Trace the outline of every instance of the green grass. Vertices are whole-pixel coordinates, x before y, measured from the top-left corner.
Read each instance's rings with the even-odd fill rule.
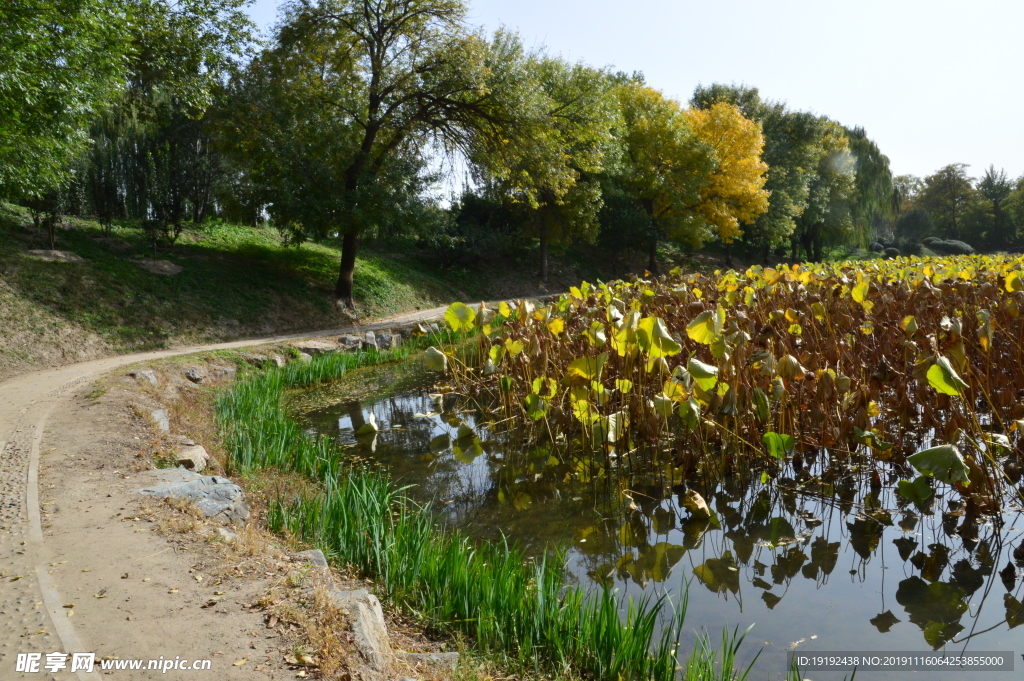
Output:
[[[418,615],[430,628],[469,635],[480,648],[521,672],[621,681],[744,679],[747,672],[736,667],[736,652],[745,635],[725,631],[721,650],[702,636],[683,669],[678,668],[677,654],[687,603],[672,603],[664,598],[629,601],[623,614],[617,592],[591,592],[567,583],[560,552],[534,562],[517,548],[507,544],[476,544],[455,528],[437,526],[429,509],[414,504],[380,471],[348,465],[332,439],[308,437],[284,412],[281,401],[285,391],[334,380],[351,370],[381,362],[406,359],[416,348],[407,346],[396,351],[327,355],[307,364],[294,364],[247,377],[218,399],[218,418],[234,470],[247,473],[268,466],[297,472],[321,482],[318,496],[275,501],[268,515],[272,530],[287,532],[322,549],[335,564],[350,566],[375,581],[392,603]]]
[[[0,202],[0,351],[16,357],[20,367],[80,359],[75,349],[89,340],[95,351],[89,356],[186,344],[351,326],[352,321],[335,310],[332,297],[340,253],[331,245],[284,246],[276,229],[213,224],[197,232],[183,235],[176,246],[158,251],[157,257],[182,266],[185,270],[174,278],[152,273],[139,266],[135,260],[151,256],[143,231],[129,225],[115,226],[109,240],[95,222],[68,218],[58,234],[56,249],[70,251],[88,260],[83,263],[47,262],[29,257],[27,250],[50,248],[44,233],[34,228],[26,210]],[[361,320],[442,304],[461,296],[439,271],[425,263],[364,249],[356,264],[355,295]],[[62,338],[69,348],[54,358],[51,350]]]

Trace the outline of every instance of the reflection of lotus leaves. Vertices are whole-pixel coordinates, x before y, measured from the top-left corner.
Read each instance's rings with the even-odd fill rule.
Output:
[[[896,595],[896,600],[907,612],[910,621],[919,626],[925,634],[926,641],[936,649],[951,639],[964,628],[959,625],[959,620],[969,607],[963,600],[965,595],[963,590],[957,586],[939,581],[929,585],[921,577],[913,576],[900,582]]]
[[[775,563],[771,568],[771,573],[775,584],[781,584],[785,581],[792,579],[799,572],[801,567],[807,560],[806,554],[798,548],[792,546],[780,556],[777,557]]]
[[[1006,611],[1006,619],[1007,623],[1011,629],[1024,623],[1024,605],[1010,594],[1004,594],[1004,603]]]
[[[765,591],[767,592],[762,593],[762,599],[766,604],[769,610],[773,610],[776,605],[781,601],[781,597],[777,596],[771,592]]]
[[[620,543],[624,546],[641,546],[647,544],[648,531],[640,514],[635,512],[630,514],[629,518],[619,529],[618,536]]]
[[[587,573],[594,581],[604,587],[609,588],[614,585],[614,580],[615,566],[608,564],[603,564],[592,570]]]
[[[836,566],[841,546],[839,542],[829,542],[823,537],[818,536],[813,542],[811,548],[811,564],[819,568],[824,575],[830,575]]]
[[[453,453],[456,459],[463,463],[468,464],[472,463],[476,458],[483,454],[483,450],[479,438],[474,438],[468,445],[463,441],[452,446]]]
[[[451,444],[450,438],[446,433],[433,438],[430,442],[430,451],[435,454],[443,452],[447,450]]]
[[[850,533],[850,545],[863,559],[868,560],[877,548],[883,534],[884,526],[872,519],[858,519],[853,523],[846,523]]]
[[[665,542],[660,542],[652,546],[641,549],[641,561],[651,578],[656,582],[664,582],[668,577],[672,568],[682,557],[687,550],[681,546],[669,544]]]
[[[654,512],[652,520],[652,528],[657,535],[666,534],[675,528],[676,514],[664,508],[659,506]]]
[[[971,595],[984,585],[984,575],[982,571],[973,567],[968,559],[960,559],[954,566],[951,572],[954,583],[965,591],[966,595]]]
[[[900,622],[901,622],[889,609],[887,611],[878,615],[870,620],[870,623],[877,628],[880,633],[886,633],[890,631],[891,627]]]
[[[711,526],[710,519],[706,518],[695,518],[687,521],[682,525],[682,529],[684,536],[684,546],[688,549],[693,549],[699,547],[703,536]]]
[[[733,548],[739,561],[745,564],[748,562],[752,554],[754,546],[754,540],[739,529],[735,529],[726,533],[725,536],[732,541]]]
[[[785,518],[779,517],[771,519],[768,524],[768,541],[773,545],[777,546],[786,542],[785,540],[791,541],[795,539],[796,533],[792,525]]]
[[[719,593],[731,592],[735,595],[739,591],[739,571],[731,552],[726,551],[721,558],[712,558],[697,566],[693,570],[694,575],[712,592]]]
[[[905,561],[909,559],[918,545],[918,541],[908,536],[904,536],[894,540],[893,541],[898,550],[901,560]]]

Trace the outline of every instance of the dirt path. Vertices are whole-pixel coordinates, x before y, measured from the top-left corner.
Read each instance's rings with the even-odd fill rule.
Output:
[[[212,660],[212,671],[108,671],[102,673],[126,679],[221,679],[294,678],[296,674],[271,663],[282,651],[259,617],[239,608],[280,576],[274,569],[228,588],[218,597],[224,605],[207,606],[218,582],[203,573],[205,560],[159,534],[143,500],[131,491],[154,483],[153,472],[143,471],[135,459],[146,425],[131,419],[124,409],[82,398],[91,382],[105,373],[128,364],[203,351],[234,348],[377,329],[439,318],[445,307],[394,317],[360,327],[119,356],[24,374],[0,384],[0,679],[100,679],[100,671],[71,673],[71,658],[64,669],[46,672],[46,653],[93,652],[99,658]],[[41,653],[39,672],[20,673],[15,670],[18,653]]]

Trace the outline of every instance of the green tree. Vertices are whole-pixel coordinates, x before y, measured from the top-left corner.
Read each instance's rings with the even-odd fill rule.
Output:
[[[516,133],[503,145],[482,150],[473,160],[482,172],[494,178],[516,205],[524,209],[527,232],[537,236],[540,242],[541,280],[548,281],[548,245],[576,241],[593,243],[598,233],[598,214],[602,205],[600,185],[597,178],[609,162],[615,164],[618,147],[614,132],[620,121],[611,81],[605,72],[538,53],[527,60],[523,69],[524,87],[522,91],[528,102],[518,108],[519,120]]]
[[[812,114],[787,110],[786,104],[762,99],[757,89],[743,86],[714,84],[697,87],[691,100],[691,106],[701,109],[709,109],[719,101],[738,106],[745,116],[761,125],[765,142],[761,157],[768,166],[765,188],[769,193],[769,209],[744,228],[743,241],[761,248],[765,258],[770,249],[787,242],[796,228],[796,221],[805,210],[809,197],[810,185],[821,154],[822,120]]]
[[[845,242],[851,235],[854,227],[853,218],[853,207],[856,194],[856,160],[850,152],[849,141],[842,126],[824,117],[820,119],[822,133],[819,139],[819,154],[809,186],[808,200],[802,213],[797,219],[797,226],[791,239],[793,257],[797,258],[798,248],[802,248],[807,259],[818,262],[823,258],[825,245]]]
[[[88,128],[93,116],[122,85],[125,72],[124,56],[128,49],[125,9],[120,3],[101,0],[20,0],[0,4],[0,196],[25,199],[42,196],[66,182],[74,160],[86,148]]]
[[[518,90],[514,66],[523,59],[519,42],[501,34],[491,43],[466,29],[466,4],[461,0],[313,0],[288,4],[273,45],[256,58],[231,90],[239,109],[231,125],[235,157],[247,165],[256,183],[266,192],[272,217],[296,238],[340,238],[342,250],[335,294],[340,303],[352,307],[352,286],[358,235],[377,224],[396,218],[394,207],[402,195],[415,204],[415,173],[421,167],[428,142],[442,153],[471,150],[505,139],[498,134],[512,118],[505,113],[515,100],[502,101],[501,93]]]
[[[715,237],[715,231],[695,209],[701,201],[701,191],[708,183],[716,164],[712,150],[693,133],[681,105],[642,83],[631,83],[617,87],[617,94],[623,119],[623,161],[618,181],[630,199],[642,212],[647,222],[648,270],[657,274],[657,246],[663,239],[672,239],[696,248]]]
[[[889,164],[889,158],[882,153],[875,142],[868,138],[864,128],[857,127],[845,130],[855,167],[854,191],[851,200],[851,216],[854,240],[858,246],[865,247],[874,235],[891,227],[893,219],[900,214],[901,200]]]
[[[987,207],[981,204],[985,199],[975,190],[972,179],[966,174],[967,164],[955,163],[946,166],[924,180],[924,186],[918,200],[918,205],[928,212],[940,234],[948,238],[968,241],[973,240],[971,228],[976,226],[980,216],[985,214]]]
[[[1006,200],[1014,189],[1014,184],[1007,176],[1004,169],[997,171],[992,164],[978,182],[976,187],[981,196],[991,205],[991,221],[983,236],[985,246],[994,249],[1004,249],[1015,242],[1017,237],[1017,225],[1005,205]]]

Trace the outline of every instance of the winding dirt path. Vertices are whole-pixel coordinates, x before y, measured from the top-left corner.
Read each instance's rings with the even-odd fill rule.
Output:
[[[95,652],[97,658],[157,658],[212,659],[211,671],[107,671],[101,673],[124,679],[225,679],[294,678],[294,674],[268,663],[280,651],[258,617],[233,606],[229,615],[227,602],[245,603],[267,585],[256,580],[223,595],[224,607],[209,607],[210,585],[202,583],[203,562],[155,532],[156,526],[138,518],[144,503],[131,491],[153,482],[132,460],[144,435],[123,409],[80,398],[90,383],[107,372],[129,364],[204,351],[235,348],[378,329],[436,319],[446,310],[441,307],[393,317],[358,327],[117,356],[24,374],[0,383],[0,679],[101,679],[100,670],[71,672],[71,657],[63,669],[46,670],[47,653]],[[41,653],[38,672],[16,672],[17,654]],[[264,581],[278,577],[267,572]],[[261,669],[257,660],[269,660]]]

